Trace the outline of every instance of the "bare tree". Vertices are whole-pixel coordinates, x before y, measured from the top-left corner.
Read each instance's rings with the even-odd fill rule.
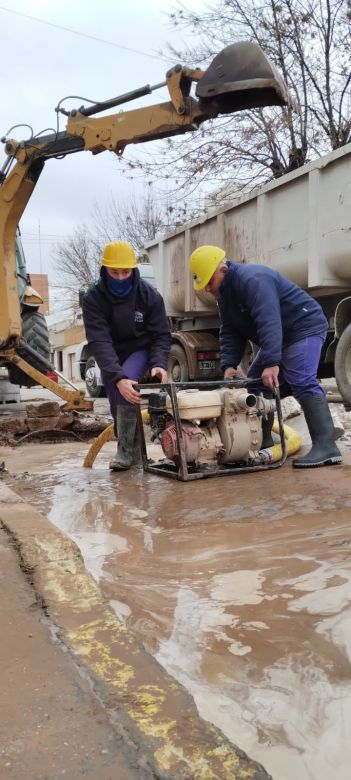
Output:
[[[155,196],[152,189],[148,188],[146,196],[139,198],[132,196],[126,199],[112,200],[103,210],[96,204],[94,211],[94,232],[97,252],[100,253],[101,247],[111,241],[116,240],[116,236],[122,240],[128,241],[135,249],[138,255],[139,261],[148,262],[145,246],[148,242],[154,240],[157,236],[170,231],[182,224],[187,219],[197,216],[198,211],[190,210],[187,206],[179,205],[173,207],[167,197],[160,200]]]
[[[186,218],[197,216],[197,212],[190,213],[183,207],[175,209],[167,203],[159,204],[151,189],[145,197],[138,199],[134,196],[116,201],[111,200],[103,207],[95,205],[89,227],[80,224],[71,236],[57,244],[54,253],[54,263],[56,274],[55,287],[65,291],[70,299],[70,292],[85,289],[93,284],[99,276],[101,254],[106,244],[118,240],[129,241],[137,254],[138,261],[149,262],[144,248],[148,241],[155,239],[157,235],[168,232],[184,222]]]
[[[84,226],[80,226],[74,231],[73,235],[58,243],[54,251],[54,259],[55,269],[58,273],[59,277],[55,286],[68,289],[72,289],[72,282],[75,282],[75,289],[78,281],[80,287],[87,287],[93,284],[98,275],[98,269],[99,261],[93,241],[93,237],[89,230]]]
[[[300,113],[295,116],[290,108],[269,108],[243,112],[204,124],[198,132],[153,147],[144,159],[133,159],[127,166],[144,174],[176,179],[176,186],[187,195],[203,182],[210,182],[212,186],[232,182],[235,188],[254,185],[282,175],[300,166],[314,157],[346,144],[351,138],[351,0],[216,0],[207,4],[204,11],[195,12],[186,9],[186,1],[170,16],[174,25],[196,35],[197,46],[185,51],[170,50],[175,58],[183,63],[205,67],[222,48],[235,41],[252,40],[258,44],[278,68],[298,104]]]

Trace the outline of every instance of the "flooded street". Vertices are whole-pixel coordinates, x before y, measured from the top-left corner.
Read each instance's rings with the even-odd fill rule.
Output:
[[[115,610],[165,669],[191,692],[201,716],[218,726],[226,736],[264,766],[275,780],[349,780],[351,757],[351,529],[350,456],[343,467],[293,471],[290,461],[280,470],[183,483],[144,473],[139,467],[122,474],[108,472],[108,462],[116,444],[105,445],[92,470],[81,468],[88,446],[67,441],[63,444],[33,444],[16,451],[7,449],[5,457],[9,483],[25,500],[31,502],[80,546],[86,565]]]

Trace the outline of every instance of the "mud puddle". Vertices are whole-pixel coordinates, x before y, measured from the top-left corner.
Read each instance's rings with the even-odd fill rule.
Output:
[[[33,445],[21,448],[21,470],[29,472],[12,480],[11,486],[79,544],[88,567],[113,607],[160,663],[192,693],[201,716],[216,724],[234,742],[267,768],[275,780],[329,780],[331,776],[344,780],[350,778],[351,746],[350,732],[351,712],[351,507],[350,466],[292,473],[290,462],[278,471],[206,480],[184,484],[134,470],[121,475],[108,473],[108,462],[115,445],[106,445],[92,471],[81,468],[87,447],[75,443],[55,445]],[[5,457],[10,473],[16,471],[16,452]]]

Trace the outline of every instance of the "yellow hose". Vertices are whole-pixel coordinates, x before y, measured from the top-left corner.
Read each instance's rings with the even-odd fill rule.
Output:
[[[96,437],[92,443],[86,456],[83,463],[83,467],[87,468],[91,468],[94,462],[97,455],[105,443],[114,439],[115,438],[114,429],[114,425],[112,422],[108,427],[101,432],[98,437]]]
[[[83,467],[88,468],[92,468],[94,462],[103,445],[107,442],[111,441],[115,438],[114,429],[114,425],[112,422],[108,427],[101,432],[98,437],[96,437],[92,443],[86,456],[83,463]],[[149,418],[149,414],[147,409],[142,409],[141,415],[143,422],[147,422]]]
[[[288,456],[292,455],[299,451],[301,444],[301,436],[292,428],[284,424],[283,427],[285,436],[287,457]],[[276,462],[282,458],[282,448],[280,442],[271,447],[265,448],[265,452],[269,453],[269,462]],[[274,420],[272,431],[279,434],[279,425],[277,420]]]

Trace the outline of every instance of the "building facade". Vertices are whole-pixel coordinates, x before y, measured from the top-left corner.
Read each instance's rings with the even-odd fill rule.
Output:
[[[51,352],[51,356],[50,361],[55,368],[66,377],[72,381],[79,380],[79,375],[76,363],[76,359],[78,347],[85,339],[85,332],[81,312],[78,313],[64,319],[56,315],[48,318],[48,323]]]

